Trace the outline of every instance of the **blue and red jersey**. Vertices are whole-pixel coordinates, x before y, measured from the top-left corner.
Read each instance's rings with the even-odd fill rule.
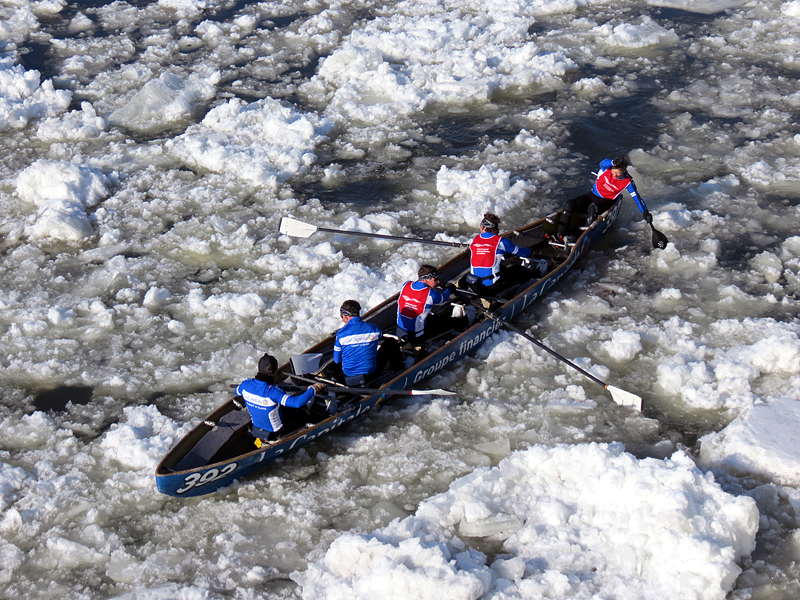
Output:
[[[498,280],[502,258],[503,254],[513,254],[524,258],[530,256],[531,249],[518,247],[507,239],[489,232],[483,232],[475,237],[470,245],[471,258],[470,259],[471,273],[480,278],[483,284],[489,286]]]
[[[275,432],[282,428],[283,424],[280,406],[285,406],[293,408],[301,408],[314,398],[314,388],[309,388],[305,391],[297,395],[288,394],[279,387],[256,378],[243,381],[236,389],[235,393],[243,398],[250,414],[253,425],[263,430]]]
[[[627,189],[640,211],[644,213],[647,209],[645,202],[639,195],[635,184],[632,178],[626,171],[620,179],[616,178],[611,170],[612,166],[612,159],[604,159],[600,164],[600,169],[597,175],[596,181],[592,189],[592,193],[599,197],[611,200],[616,199],[623,190]]]
[[[425,322],[433,307],[446,302],[450,299],[450,291],[446,290],[442,292],[432,288],[422,281],[408,281],[403,286],[399,295],[398,302],[397,325],[405,331],[418,334],[424,331]]]
[[[365,322],[359,317],[352,317],[337,333],[333,351],[333,359],[336,364],[341,363],[344,376],[368,375],[376,370],[378,345],[382,335],[379,328],[369,323]]]

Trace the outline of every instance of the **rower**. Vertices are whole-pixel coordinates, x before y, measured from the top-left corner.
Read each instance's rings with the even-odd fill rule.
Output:
[[[574,242],[574,238],[564,237],[565,232],[569,226],[573,212],[586,213],[585,227],[589,227],[597,218],[601,214],[608,210],[621,195],[623,190],[627,190],[635,202],[644,219],[648,224],[652,225],[652,216],[643,200],[639,194],[633,179],[627,170],[628,160],[626,156],[619,156],[613,159],[605,159],[600,162],[595,182],[591,191],[571,199],[562,213],[555,242]]]
[[[355,300],[347,300],[340,306],[340,317],[344,325],[337,333],[333,351],[333,363],[325,372],[347,386],[354,387],[364,386],[366,382],[381,373],[388,363],[393,369],[399,371],[402,366],[402,358],[396,341],[392,339],[384,339],[381,330],[373,324],[363,321],[360,316],[361,305]]]
[[[436,268],[424,263],[418,270],[418,280],[405,282],[399,294],[397,306],[397,332],[399,336],[409,340],[421,341],[435,337],[446,331],[454,329],[466,329],[469,325],[468,317],[464,314],[464,306],[454,304],[452,316],[431,314],[434,307],[447,303],[450,299],[453,286],[448,284],[442,291],[436,288],[442,285]]]
[[[244,381],[237,386],[235,393],[244,399],[253,424],[252,432],[256,439],[256,444],[259,448],[262,441],[273,440],[280,436],[284,430],[291,430],[305,421],[305,411],[300,415],[293,414],[293,411],[284,416],[282,407],[287,407],[291,409],[310,408],[314,401],[315,395],[324,393],[327,386],[323,383],[315,383],[300,394],[293,395],[286,392],[278,385],[274,385],[274,377],[278,367],[277,360],[266,352],[259,361],[256,377]],[[294,417],[286,419],[288,423],[284,422],[285,417]]]
[[[514,285],[546,274],[548,266],[547,261],[542,259],[527,260],[531,253],[531,249],[517,246],[506,238],[499,235],[499,217],[492,213],[485,213],[480,224],[480,233],[475,237],[470,245],[470,273],[463,279],[469,288],[483,296],[492,296]],[[509,266],[502,264],[506,255],[514,255],[520,257],[534,269],[530,269],[518,264]]]

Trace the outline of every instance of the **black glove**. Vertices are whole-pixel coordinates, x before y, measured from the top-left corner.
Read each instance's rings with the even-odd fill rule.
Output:
[[[450,294],[454,294],[457,290],[457,287],[452,283],[447,283],[445,287],[445,289],[449,290],[452,293]]]
[[[644,220],[649,224],[652,224],[653,219],[651,214],[649,211],[645,210],[643,213]]]

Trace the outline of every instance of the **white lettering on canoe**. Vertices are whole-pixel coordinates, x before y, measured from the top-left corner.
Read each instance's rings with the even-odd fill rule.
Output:
[[[370,409],[372,405],[367,405],[363,404],[359,406],[358,410],[339,417],[332,422],[328,427],[315,430],[314,431],[294,439],[287,449],[287,450],[291,450],[318,437],[331,430],[336,428],[349,421],[359,416]]]
[[[462,352],[453,351],[449,354],[442,357],[436,362],[424,369],[420,369],[415,375],[413,382],[414,383],[426,378],[445,367],[447,365],[453,362],[462,355]]]
[[[449,364],[456,361],[473,348],[478,346],[486,340],[491,335],[500,328],[500,324],[496,322],[492,322],[488,327],[470,339],[462,341],[459,346],[458,351],[454,351],[426,367],[417,371],[412,382],[416,383],[428,377],[442,369]]]
[[[230,463],[221,469],[213,468],[204,472],[196,472],[187,476],[184,481],[184,486],[176,491],[177,494],[182,494],[195,487],[198,487],[217,480],[230,474],[237,469],[237,463]]]

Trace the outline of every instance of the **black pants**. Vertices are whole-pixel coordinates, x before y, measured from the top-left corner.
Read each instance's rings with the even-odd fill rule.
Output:
[[[561,216],[558,230],[558,234],[563,235],[569,227],[570,221],[573,213],[588,213],[590,205],[595,205],[598,215],[602,214],[610,208],[614,203],[616,199],[608,199],[598,196],[592,192],[589,192],[576,197],[569,200]]]
[[[271,441],[276,439],[280,436],[279,432],[274,432],[262,429],[252,425],[251,433],[253,436],[265,441]]]
[[[430,314],[426,320],[424,330],[416,335],[412,332],[408,332],[398,327],[398,334],[405,336],[417,342],[422,342],[426,340],[434,338],[448,331],[468,328],[469,324],[469,317],[455,317],[442,315]]]
[[[283,425],[278,431],[274,432],[259,428],[253,425],[250,432],[253,436],[265,441],[273,441],[282,437],[293,431],[299,429],[307,423],[313,421],[310,414],[310,411],[305,408],[296,408],[281,406],[274,410],[281,410],[281,418]]]
[[[384,371],[388,364],[392,371],[400,371],[404,365],[401,351],[397,341],[391,338],[384,338],[381,342],[377,355],[377,363],[375,373],[377,375]]]
[[[485,285],[481,283],[473,284],[467,284],[472,291],[482,296],[487,297],[496,296],[506,290],[513,286],[530,280],[536,278],[532,270],[516,263],[515,265],[501,266],[498,280],[494,283],[489,285]]]

